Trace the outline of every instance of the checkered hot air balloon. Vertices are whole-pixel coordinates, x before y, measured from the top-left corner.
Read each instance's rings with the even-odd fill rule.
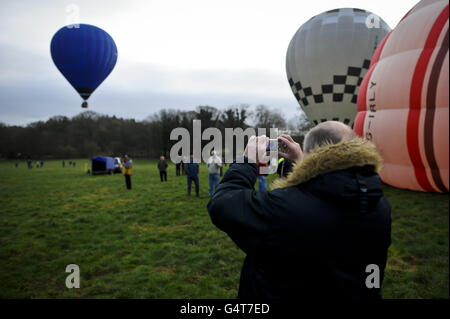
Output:
[[[389,26],[379,17],[365,10],[353,8],[341,8],[327,11],[313,17],[301,26],[295,34],[289,45],[286,60],[286,67],[288,80],[295,97],[310,121],[314,124],[329,120],[336,120],[352,126],[356,113],[356,107],[358,90],[364,76],[369,69],[371,57],[377,46],[390,30]]]

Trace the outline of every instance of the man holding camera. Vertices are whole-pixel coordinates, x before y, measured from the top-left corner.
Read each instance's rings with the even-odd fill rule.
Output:
[[[356,137],[353,131],[343,123],[328,121],[317,125],[306,135],[303,149],[287,135],[281,135],[277,141],[288,150],[278,154],[295,163],[291,173],[287,177],[276,180],[272,186],[272,191],[263,193],[255,192],[253,188],[258,174],[258,163],[268,161],[266,150],[269,139],[264,136],[250,138],[242,159],[231,165],[208,204],[208,209],[212,222],[229,236],[246,255],[240,278],[239,298],[368,299],[380,298],[388,248],[391,242],[390,231],[391,226],[390,205],[383,194],[379,175],[382,159],[373,144]],[[374,273],[367,272],[368,269],[375,269]]]

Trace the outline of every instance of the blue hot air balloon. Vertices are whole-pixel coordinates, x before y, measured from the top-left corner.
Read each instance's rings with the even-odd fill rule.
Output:
[[[81,96],[84,100],[82,107],[87,108],[87,100],[96,88],[103,82],[113,69],[117,60],[117,48],[113,39],[108,33],[98,27],[86,24],[66,26],[57,31],[52,39],[50,48],[52,58],[57,68]]]

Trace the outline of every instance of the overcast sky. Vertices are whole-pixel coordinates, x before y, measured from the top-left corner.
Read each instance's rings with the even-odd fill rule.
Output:
[[[113,37],[118,49],[118,60],[114,70],[89,99],[89,109],[100,113],[141,120],[163,108],[192,109],[199,105],[212,105],[220,108],[241,103],[253,105],[264,104],[281,110],[288,119],[301,112],[288,84],[285,71],[285,56],[289,42],[298,28],[311,17],[324,11],[341,7],[355,7],[368,10],[380,16],[393,28],[417,0],[316,0],[312,1],[296,0],[244,0],[186,0],[124,1],[108,0],[64,1],[26,0],[14,1],[0,0],[0,121],[4,123],[23,125],[57,115],[73,116],[81,112],[81,98],[54,66],[50,54],[49,46],[53,34],[64,25],[76,22],[92,24],[104,29]]]

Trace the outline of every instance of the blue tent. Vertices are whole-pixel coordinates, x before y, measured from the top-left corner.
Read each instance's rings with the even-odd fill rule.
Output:
[[[113,173],[113,172],[115,168],[115,162],[114,158],[110,157],[93,157],[92,160],[92,174],[96,174],[109,173],[109,174]]]

